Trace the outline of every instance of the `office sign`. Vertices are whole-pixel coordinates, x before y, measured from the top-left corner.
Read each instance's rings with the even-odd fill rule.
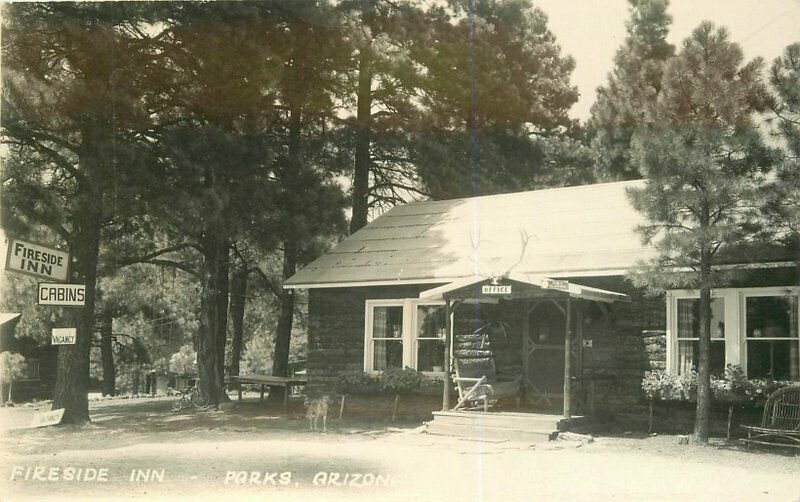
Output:
[[[40,283],[38,287],[37,304],[42,305],[69,306],[85,306],[86,289],[86,285],[76,284]]]
[[[489,295],[510,295],[512,291],[512,285],[483,285],[481,290],[482,294]]]
[[[76,342],[76,328],[53,328],[51,338],[51,345],[74,345]]]
[[[70,258],[69,253],[56,249],[18,239],[9,239],[6,261],[6,270],[30,275],[55,281],[66,281],[68,277],[68,269]]]

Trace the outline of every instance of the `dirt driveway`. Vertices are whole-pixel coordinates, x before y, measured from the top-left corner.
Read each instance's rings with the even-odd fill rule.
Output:
[[[800,456],[762,451],[747,452],[721,443],[708,447],[680,446],[675,436],[598,438],[592,443],[558,441],[533,445],[460,440],[423,434],[416,423],[387,428],[386,424],[360,423],[356,420],[331,421],[329,434],[308,432],[298,409],[292,417],[281,416],[253,402],[227,412],[168,412],[168,399],[93,402],[93,425],[5,432],[0,457],[0,491],[7,500],[93,498],[105,499],[266,500],[460,500],[800,500]],[[0,417],[7,427],[27,423],[33,410],[29,408],[4,409]]]

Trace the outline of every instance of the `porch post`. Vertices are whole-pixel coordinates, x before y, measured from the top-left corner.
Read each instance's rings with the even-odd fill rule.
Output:
[[[528,395],[529,363],[529,345],[530,327],[529,323],[530,309],[530,301],[526,298],[523,302],[523,312],[524,314],[522,322],[522,366],[523,398],[527,399]]]
[[[571,300],[568,293],[566,300],[566,328],[565,332],[564,369],[563,409],[564,418],[571,419],[571,343],[572,339],[571,318]]]
[[[445,304],[445,339],[443,368],[445,373],[443,381],[443,396],[442,411],[449,411],[450,395],[450,382],[449,382],[451,370],[450,365],[450,342],[452,325],[451,324],[451,303],[450,299],[446,299]]]

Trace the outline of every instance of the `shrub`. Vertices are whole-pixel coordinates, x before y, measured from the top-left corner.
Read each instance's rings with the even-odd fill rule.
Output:
[[[170,357],[169,364],[169,370],[180,375],[197,375],[197,355],[196,353],[191,345],[184,345],[179,350]]]
[[[426,377],[420,372],[411,368],[407,367],[403,369],[394,368],[383,371],[378,377],[378,384],[381,390],[389,394],[408,394],[422,387],[427,381]]]
[[[13,381],[22,377],[25,373],[25,358],[19,354],[6,351],[1,353],[0,354],[0,384],[9,384],[8,399],[9,402],[13,402],[12,395],[12,387]]]
[[[659,400],[674,400],[681,399],[683,384],[678,381],[678,377],[662,370],[653,370],[646,372],[641,384],[643,390],[648,399]]]
[[[764,400],[774,391],[791,383],[764,379],[754,379],[750,380],[745,377],[743,369],[739,366],[730,364],[726,367],[724,377],[711,376],[711,391],[715,400],[731,402],[759,402]],[[643,390],[648,399],[669,401],[683,400],[690,401],[696,399],[697,381],[697,374],[693,369],[688,375],[676,376],[660,370],[646,371],[641,384]]]
[[[377,394],[380,389],[376,378],[362,371],[355,370],[339,373],[334,381],[334,391],[340,394]]]

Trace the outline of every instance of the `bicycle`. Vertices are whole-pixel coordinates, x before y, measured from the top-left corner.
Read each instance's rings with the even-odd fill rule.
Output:
[[[195,381],[194,385],[188,385],[180,394],[179,399],[173,402],[172,407],[173,411],[178,411],[193,406],[196,408],[204,408],[208,406],[209,402],[208,396],[201,390],[199,384],[200,380],[199,379]]]

